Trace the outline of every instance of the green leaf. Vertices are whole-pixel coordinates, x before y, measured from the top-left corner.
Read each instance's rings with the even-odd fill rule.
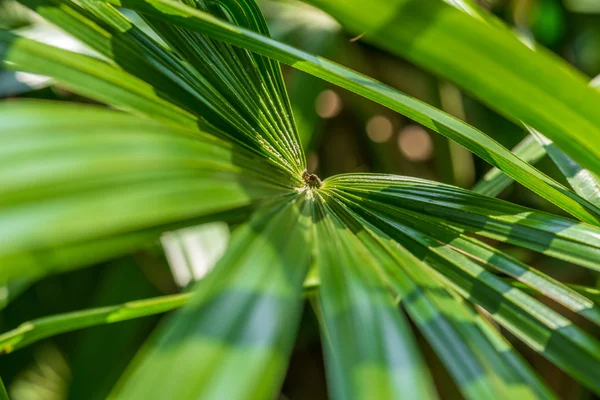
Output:
[[[426,236],[433,238],[437,244],[457,252],[484,267],[489,271],[505,274],[523,282],[569,309],[600,326],[600,308],[587,298],[543,273],[527,265],[476,239],[461,234],[460,230],[433,222],[423,218],[418,214],[396,208],[382,206],[378,203],[358,198],[357,201],[370,210],[375,209],[378,218],[391,225],[399,224],[406,230],[411,232],[415,231],[426,232]],[[424,242],[430,245],[432,242],[425,238]],[[420,233],[414,233],[415,237],[419,237]]]
[[[334,58],[334,55],[342,54],[346,55],[346,47],[341,33],[341,27],[331,18],[321,11],[309,5],[298,2],[263,1],[260,4],[264,11],[275,38],[280,41],[294,44],[313,54],[319,54],[328,58]],[[314,150],[320,136],[324,119],[317,114],[315,103],[320,93],[331,87],[329,83],[297,70],[290,70],[287,76],[290,100],[302,145],[305,150]]]
[[[480,194],[493,197],[497,196],[515,181],[504,173],[499,169],[495,167],[487,172],[484,176],[471,190]],[[546,150],[532,135],[528,135],[510,151],[527,163],[534,165],[546,155]]]
[[[377,267],[372,257],[340,217],[321,200],[316,200],[315,211],[315,226],[316,260],[321,277],[320,296],[326,332],[331,346],[325,346],[327,370],[332,398],[345,399],[396,398],[403,396],[411,398],[436,398],[432,383],[424,363],[417,351],[410,327],[394,306],[391,295],[386,290],[382,280],[377,275]]]
[[[21,353],[10,358],[22,357],[36,348],[53,343],[61,343],[65,339],[69,340],[73,348],[69,353],[70,375],[67,398],[93,400],[105,400],[109,393],[138,351],[141,344],[155,326],[159,315],[133,319],[117,323],[103,324],[70,333],[70,334],[45,340],[41,343],[29,347]],[[156,298],[160,302],[163,295],[158,287],[163,282],[152,281],[150,277],[157,265],[151,254],[155,247],[131,256],[127,256],[105,263],[98,269],[85,273],[73,274],[79,276],[86,275],[93,280],[92,285],[86,285],[85,308],[92,308],[116,305],[137,300]],[[64,282],[72,278],[68,275],[58,279]],[[71,308],[74,302],[66,300],[65,306]],[[44,287],[44,282],[38,287]],[[103,374],[97,374],[100,369]]]
[[[38,273],[32,255],[72,247],[83,249],[88,243],[109,244],[116,247],[127,244],[116,238],[138,241],[141,234],[147,241],[149,231],[153,231],[153,237],[175,225],[184,223],[193,224],[194,220],[211,216],[222,221],[224,214],[267,200],[291,195],[299,179],[280,171],[266,159],[210,136],[99,108],[60,104],[32,103],[7,104],[0,108],[0,118],[3,122],[0,132],[0,206],[0,258],[1,262],[0,275],[1,280]],[[30,269],[13,263],[15,259],[32,264]]]
[[[296,129],[281,72],[279,63],[263,56],[214,40],[183,28],[164,23],[153,18],[147,18],[148,22],[175,51],[182,58],[186,60],[213,84],[217,92],[223,94],[234,110],[239,110],[242,120],[247,120],[261,132],[262,143],[267,142],[296,168],[296,172],[301,173],[305,168],[305,160]],[[216,15],[237,26],[240,26],[269,37],[267,25],[255,1],[225,1],[213,4],[209,2],[199,1],[186,3],[191,7]],[[88,3],[99,3],[92,0]]]
[[[181,307],[189,301],[191,294],[178,294],[133,301],[113,306],[100,307],[39,318],[34,320],[22,323],[19,327],[0,335],[0,353],[6,354],[30,345],[43,339],[63,333],[94,326],[118,322],[166,312],[173,309]]]
[[[589,201],[596,206],[600,206],[600,179],[593,173],[585,169],[561,150],[550,140],[534,129],[526,126],[530,134],[518,145],[513,150],[514,153],[528,163],[534,164],[547,153],[567,179],[571,187],[583,198]],[[496,168],[492,168],[485,176],[473,189],[476,192],[491,196],[496,196],[509,185],[513,180]],[[590,86],[596,88],[600,87],[600,80],[596,79],[590,83]]]
[[[215,222],[164,233],[161,237],[161,243],[164,249],[175,283],[180,287],[185,287],[190,283],[201,279],[212,270],[225,251],[230,237],[230,231],[228,225],[223,222]]]
[[[578,163],[556,147],[553,142],[535,130],[528,128],[531,134],[556,165],[567,179],[570,185],[581,197],[586,199],[597,206],[600,206],[600,178],[595,174],[584,168]]]
[[[146,353],[139,359],[114,394],[114,398],[141,399],[150,398],[255,399],[269,399],[275,397],[283,380],[302,308],[302,284],[311,260],[310,244],[311,220],[309,204],[300,196],[291,202],[286,202],[254,216],[251,221],[239,227],[234,233],[228,251],[208,277],[199,282],[191,301],[162,328]]]
[[[265,55],[321,78],[359,94],[405,115],[429,128],[446,136],[467,148],[538,194],[580,219],[592,223],[600,223],[600,209],[570,191],[515,156],[511,152],[483,133],[443,112],[365,76],[322,58],[311,55],[248,30],[230,24],[211,15],[170,0],[111,0],[110,2],[162,20]],[[590,152],[581,148],[589,156]]]
[[[600,267],[597,261],[600,256],[600,231],[598,227],[577,222],[550,214],[539,212],[501,200],[480,195],[467,190],[421,179],[388,175],[362,174],[347,174],[330,178],[324,182],[324,188],[340,189],[347,193],[377,201],[415,213],[422,219],[434,221],[445,226],[449,226],[523,247],[599,271]]]
[[[447,277],[447,284],[454,288],[464,297],[487,310],[495,320],[527,345],[596,393],[600,392],[599,380],[599,371],[593,366],[599,363],[598,351],[600,344],[595,337],[579,328],[570,321],[518,290],[475,268],[468,273],[472,276],[463,280],[456,272],[460,269],[469,271],[473,265],[469,265],[465,258],[457,257],[452,263],[433,257],[426,260]]]
[[[80,40],[103,56],[103,60],[122,70],[122,74],[151,84],[157,96],[197,116],[213,115],[210,108],[202,107],[202,97],[196,95],[191,84],[184,81],[190,74],[180,61],[138,29],[130,24],[125,18],[109,6],[99,3],[97,8],[105,9],[109,12],[104,21],[96,17],[73,2],[57,0],[23,0],[22,4],[30,8],[74,37]],[[179,72],[178,76],[174,71]]]
[[[590,287],[579,285],[571,284],[565,285],[578,292],[595,303],[600,305],[600,290],[594,287]],[[517,287],[522,290],[532,294],[539,294],[539,291],[521,282],[511,279],[507,281],[513,286]]]
[[[567,319],[544,305],[512,287],[486,269],[482,260],[471,254],[472,247],[468,253],[454,247],[455,241],[450,245],[444,243],[447,239],[437,231],[435,225],[427,224],[427,219],[421,215],[403,216],[401,211],[384,212],[370,207],[369,211],[387,225],[391,235],[410,251],[434,267],[443,275],[447,285],[453,288],[461,295],[486,309],[497,321],[527,344],[586,385],[596,391],[600,391],[598,370],[591,366],[598,363],[600,344],[595,338],[580,329]],[[592,319],[598,319],[598,310],[591,302]],[[360,205],[368,207],[363,200]],[[346,186],[345,191],[352,191]],[[589,316],[586,309],[584,315]],[[343,185],[349,185],[347,180]],[[325,188],[331,187],[326,183]],[[368,183],[362,185],[369,187]]]
[[[6,32],[0,31],[0,61],[3,68],[50,76],[74,91],[102,102],[108,103],[139,115],[149,116],[153,118],[178,124],[193,129],[200,123],[196,117],[157,95],[151,83],[145,82],[100,60],[87,56],[50,46]]]
[[[570,156],[593,172],[600,174],[600,116],[597,111],[600,106],[600,93],[586,85],[585,77],[564,61],[542,49],[532,50],[522,43],[509,29],[475,9],[470,14],[438,0],[377,0],[367,3],[360,0],[306,0],[327,12],[356,34],[364,33],[363,40],[403,57],[455,83],[516,122],[522,122],[545,134]]]
[[[277,160],[287,160],[282,165],[300,174],[304,168],[304,157],[300,148],[278,64],[273,61],[199,36],[149,21],[152,27],[158,31],[174,51],[165,48],[133,24],[111,5],[92,0],[84,0],[79,3],[84,9],[70,1],[60,0],[21,0],[24,4],[65,29],[69,33],[83,41],[129,73],[153,85],[157,90],[157,94],[192,113],[202,121],[220,129],[219,133],[260,152],[266,152]],[[268,35],[262,15],[252,10],[243,10],[241,15],[235,6],[231,11],[235,18],[232,22],[243,25]],[[218,6],[210,8],[224,17],[228,16]],[[247,14],[252,17],[249,21],[244,20]]]
[[[535,398],[533,390],[543,398],[555,398],[552,394],[516,353],[512,347],[495,332],[487,327],[482,331],[480,318],[459,299],[445,288],[438,280],[427,265],[420,261],[405,249],[367,221],[374,221],[373,216],[366,213],[365,220],[348,210],[357,219],[352,229],[363,244],[367,247],[381,269],[388,283],[398,294],[409,315],[430,343],[457,383],[463,395],[467,398],[476,399],[515,395],[521,398]],[[343,199],[334,194],[334,201]],[[362,208],[358,212],[366,211]]]
[[[35,23],[12,30],[11,32],[19,36],[24,37],[54,46],[66,49],[83,54],[94,55],[87,47],[69,35],[63,32],[53,25],[40,21],[36,20]],[[54,84],[53,80],[49,77],[38,75],[25,73],[20,71],[12,71],[3,69],[0,73],[0,98],[17,97],[50,87]],[[2,3],[13,6],[26,13],[33,15],[14,0],[10,0]]]
[[[92,239],[77,243],[56,243],[47,248],[9,251],[1,255],[2,265],[0,269],[0,281],[7,281],[9,287],[15,283],[23,280],[33,282],[47,275],[66,272],[79,268],[99,263],[114,258],[119,257],[153,243],[163,231],[173,226],[142,230],[130,233],[115,235],[105,238]]]
[[[9,400],[9,396],[8,395],[5,387],[1,377],[0,378],[0,400]]]

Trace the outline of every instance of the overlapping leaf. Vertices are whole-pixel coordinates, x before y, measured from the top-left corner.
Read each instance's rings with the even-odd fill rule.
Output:
[[[560,170],[576,193],[597,206],[600,205],[600,179],[597,175],[582,167],[579,163],[559,149],[552,141],[533,128],[525,125],[530,134],[520,143],[513,149],[513,153],[521,158],[529,164],[534,164],[547,154]],[[477,185],[473,186],[473,190],[479,193],[491,196],[495,196],[499,194],[514,181],[497,168],[492,168]],[[598,90],[600,87],[600,76],[590,81],[590,86]]]
[[[0,114],[3,124],[0,130],[0,181],[1,226],[0,252],[2,281],[12,277],[43,273],[46,267],[37,265],[52,263],[53,257],[67,265],[71,258],[75,265],[81,257],[93,260],[130,250],[165,230],[167,226],[211,215],[216,220],[220,214],[248,206],[261,199],[275,198],[291,193],[297,179],[279,170],[265,159],[207,135],[130,116],[117,112],[82,106],[35,103],[3,104]]]
[[[435,398],[432,382],[421,358],[415,350],[415,343],[407,323],[394,307],[391,295],[385,289],[384,282],[379,278],[375,261],[351,230],[322,200],[315,200],[315,221],[316,260],[321,278],[320,298],[323,312],[326,356],[330,393],[334,399],[397,398],[403,396],[411,398]]]
[[[594,270],[600,270],[597,261],[600,254],[600,228],[549,214],[536,211],[504,201],[484,196],[462,189],[434,182],[413,178],[384,175],[362,174],[339,175],[327,181],[330,186],[343,188],[346,192],[360,195],[411,211],[417,212],[422,219],[432,219],[444,225],[450,225],[485,236],[504,241],[587,267]]]
[[[344,200],[376,217],[391,230],[393,237],[445,276],[448,284],[462,295],[485,308],[503,325],[530,346],[595,390],[599,390],[597,372],[592,366],[598,363],[597,357],[600,342],[574,325],[571,321],[512,287],[508,285],[485,267],[496,269],[523,280],[595,322],[600,324],[600,309],[591,301],[560,284],[475,241],[460,237],[460,231],[444,229],[444,221],[450,221],[459,214],[457,220],[477,221],[479,214],[476,210],[480,207],[486,207],[491,220],[502,209],[501,219],[507,216],[507,211],[512,205],[505,203],[505,207],[498,207],[502,201],[492,199],[486,204],[475,195],[460,196],[460,190],[441,185],[424,190],[428,183],[419,180],[369,176],[369,180],[365,181],[363,176],[348,175],[326,181],[325,188],[332,190]],[[570,258],[567,249],[573,245],[597,254],[597,227],[578,225],[579,233],[588,234],[589,243],[582,243],[583,236],[573,237],[568,233],[552,233],[557,239],[557,249],[553,249],[553,243],[548,244],[548,250],[553,256]],[[527,220],[532,216],[521,213],[525,229],[537,228],[543,231],[545,227],[536,220],[543,219],[544,215],[533,215],[532,221]],[[443,216],[436,211],[438,206],[449,208]],[[560,235],[574,242],[561,243]],[[569,221],[556,221],[552,226],[556,227]],[[515,230],[519,222],[511,224]],[[492,202],[498,202],[495,211]]]
[[[531,134],[561,171],[575,192],[595,205],[600,205],[600,178],[595,174],[584,168],[578,163],[555,146],[554,143],[537,131],[530,129]]]
[[[171,0],[157,0],[150,2],[143,0],[112,0],[113,4],[126,7],[169,23],[189,29],[262,54],[329,81],[341,87],[348,89],[401,113],[435,131],[445,135],[467,148],[521,183],[578,218],[582,220],[595,223],[600,221],[600,209],[538,171],[530,165],[522,161],[508,150],[478,130],[432,107],[365,76],[327,60],[306,53],[249,30],[228,23],[212,15]]]
[[[150,116],[156,119],[176,123],[191,129],[195,128],[199,123],[198,118],[159,96],[153,84],[139,79],[100,60],[47,45],[6,32],[0,31],[0,56],[3,68],[48,75],[63,83],[70,89],[94,99],[110,104],[139,115]]]
[[[311,260],[310,238],[311,222],[310,204],[302,197],[279,205],[255,216],[235,231],[228,251],[208,277],[199,283],[192,300],[165,326],[151,343],[149,351],[141,357],[111,398],[144,399],[149,398],[266,399],[275,397],[283,379],[302,308],[302,284]]]
[[[515,181],[504,173],[499,169],[495,167],[489,170],[485,175],[471,190],[480,194],[493,197],[497,196]],[[511,150],[516,156],[529,164],[534,165],[547,154],[545,149],[532,135],[528,135],[518,144]]]
[[[327,194],[328,201],[332,201],[338,215],[344,217],[359,241],[367,248],[377,272],[399,296],[409,315],[431,344],[456,381],[465,398],[497,398],[498,396],[517,395],[521,398],[533,398],[536,394],[544,398],[553,398],[552,394],[521,359],[516,354],[510,345],[484,323],[470,309],[443,287],[427,266],[412,255],[405,249],[367,221],[340,205],[336,199],[337,195]]]
[[[586,77],[544,49],[532,50],[522,43],[508,28],[489,18],[474,6],[467,4],[465,13],[464,1],[448,1],[450,5],[441,0],[378,0],[367,3],[360,0],[306,0],[327,12],[356,34],[365,34],[362,39],[410,60],[426,69],[454,82],[516,122],[523,122],[546,135],[571,157],[596,174],[600,174],[600,116],[596,111],[600,104],[600,93],[586,85]]]
[[[172,47],[173,51],[165,48],[129,21],[110,5],[93,0],[80,2],[85,9],[68,0],[23,0],[23,3],[93,48],[130,74],[152,85],[158,97],[165,99],[185,109],[200,119],[203,125],[207,123],[219,129],[219,133],[246,145],[253,150],[265,152],[280,162],[284,166],[298,173],[304,169],[304,158],[300,147],[278,64],[271,60],[198,35],[150,21],[152,25]],[[195,5],[203,10],[210,10],[224,18],[230,17],[232,22],[269,35],[262,15],[252,8],[252,3],[223,2],[212,6],[199,2]]]

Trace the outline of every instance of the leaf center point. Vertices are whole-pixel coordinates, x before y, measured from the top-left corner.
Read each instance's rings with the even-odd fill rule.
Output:
[[[312,189],[316,189],[321,187],[322,186],[322,182],[316,174],[311,174],[306,170],[304,170],[302,174],[302,178],[305,184],[305,187]]]

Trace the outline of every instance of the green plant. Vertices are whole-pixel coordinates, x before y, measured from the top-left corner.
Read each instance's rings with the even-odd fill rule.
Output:
[[[0,336],[0,349],[6,353],[60,332],[158,313],[186,304],[160,328],[113,391],[113,398],[274,398],[283,379],[306,295],[320,320],[332,398],[436,398],[436,392],[407,318],[426,338],[466,398],[555,398],[554,394],[497,329],[492,320],[596,393],[600,393],[599,340],[528,293],[540,293],[599,326],[600,310],[587,289],[567,286],[483,242],[482,237],[512,244],[600,271],[600,214],[596,176],[600,171],[600,95],[576,72],[542,50],[530,50],[497,21],[465,2],[430,0],[378,0],[367,6],[379,12],[366,14],[364,1],[311,0],[369,41],[451,79],[503,113],[554,140],[557,164],[571,163],[573,183],[585,176],[579,195],[551,179],[477,129],[357,72],[270,39],[263,16],[253,0],[176,2],[169,0],[20,0],[24,4],[97,51],[96,58],[73,53],[0,31],[0,54],[4,68],[48,75],[78,93],[123,110],[35,101],[13,101],[0,107],[0,205],[0,278],[9,292],[39,278],[129,253],[169,230],[210,221],[241,222],[216,270],[198,283],[192,293],[51,317],[29,323]],[[351,173],[322,180],[308,172],[278,63],[285,63],[384,105],[461,144],[515,180],[583,222],[536,211],[456,187],[408,177]],[[137,11],[164,42],[158,41],[130,22],[113,5]],[[495,172],[491,186],[506,178]]]

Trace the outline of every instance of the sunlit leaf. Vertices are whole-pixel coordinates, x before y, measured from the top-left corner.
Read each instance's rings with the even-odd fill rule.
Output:
[[[446,136],[467,148],[521,183],[578,218],[587,222],[598,223],[600,219],[600,209],[538,171],[530,165],[524,162],[498,143],[480,131],[439,110],[406,95],[370,78],[322,58],[311,55],[248,30],[230,24],[211,15],[170,0],[155,0],[151,2],[144,0],[111,0],[113,4],[129,8],[142,13],[210,36],[251,50],[275,59],[357,93],[405,115],[429,128]],[[589,150],[579,149],[588,155],[592,154]],[[600,104],[600,92],[597,98]]]
[[[368,251],[352,233],[351,229],[327,206],[317,201],[314,213],[318,221],[315,226],[316,260],[321,278],[320,297],[329,345],[325,345],[330,395],[336,399],[397,398],[403,396],[414,398],[435,398],[433,387],[424,364],[415,349],[415,345],[409,326],[394,307],[391,294],[386,292],[383,282],[377,275],[377,267]]]
[[[531,50],[519,40],[513,32],[493,19],[489,22],[485,14],[477,10],[473,13],[455,5],[465,2],[452,1],[450,6],[441,0],[378,0],[367,3],[360,0],[306,0],[327,12],[356,34],[364,33],[363,40],[403,57],[457,84],[516,122],[524,122],[553,140],[562,150],[595,173],[600,174],[600,116],[596,111],[600,104],[600,93],[586,85],[586,78],[579,72],[544,49]]]
[[[82,106],[35,103],[4,105],[0,110],[3,125],[0,129],[0,179],[3,183],[0,189],[0,229],[3,233],[0,243],[1,279],[44,273],[44,267],[38,265],[38,257],[44,262],[56,252],[84,249],[89,245],[111,246],[129,251],[142,240],[146,242],[171,226],[207,216],[222,220],[223,214],[249,206],[260,200],[265,200],[292,194],[295,178],[279,171],[266,160],[213,137],[102,109]],[[88,253],[89,258],[108,255],[106,250]]]
[[[257,215],[234,232],[231,245],[212,273],[198,284],[193,297],[160,332],[133,367],[111,398],[144,399],[149,397],[170,398],[235,399],[265,399],[275,397],[282,382],[302,309],[302,284],[310,263],[311,251],[308,242],[311,230],[310,204],[300,198],[293,203],[281,204]],[[235,377],[235,384],[230,380]]]

